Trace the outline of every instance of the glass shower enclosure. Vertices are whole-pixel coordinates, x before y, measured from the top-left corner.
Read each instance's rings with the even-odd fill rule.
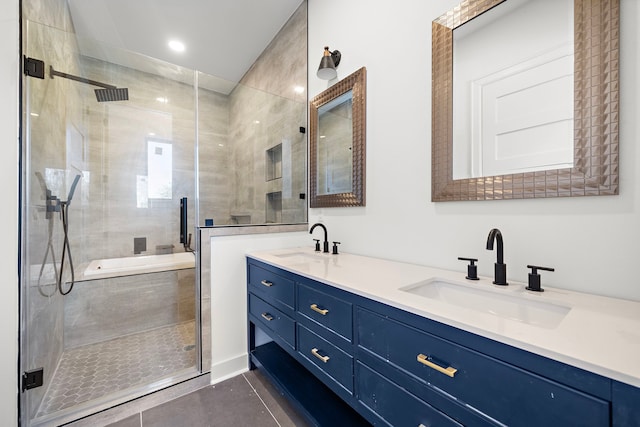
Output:
[[[81,54],[75,34],[27,20],[23,47],[30,75],[24,77],[24,89],[23,216],[21,364],[28,377],[24,389],[43,383],[22,393],[21,414],[23,425],[41,425],[58,423],[148,392],[164,384],[192,377],[201,373],[195,253],[179,242],[179,200],[185,196],[193,204],[188,221],[196,225],[196,95],[195,72],[141,56],[139,70]]]
[[[23,51],[29,75],[23,77],[22,229],[21,280],[21,371],[25,377],[21,399],[21,425],[59,425],[208,372],[206,353],[212,349],[202,348],[203,301],[197,277],[195,243],[188,238],[196,226],[239,226],[253,224],[306,222],[306,95],[300,94],[290,97],[265,92],[245,84],[229,83],[210,75],[78,37],[61,29],[26,19],[23,23]],[[180,242],[180,201],[186,200],[187,237]]]

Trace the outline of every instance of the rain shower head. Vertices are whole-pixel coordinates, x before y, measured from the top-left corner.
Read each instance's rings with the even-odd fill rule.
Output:
[[[99,102],[124,101],[128,100],[128,88],[119,88],[115,87],[113,88],[94,89],[98,103]]]
[[[95,89],[96,98],[98,102],[123,101],[128,100],[128,88],[117,88],[116,86],[81,77],[76,76],[54,70],[53,66],[50,66],[50,78],[57,76],[103,88],[104,89]]]

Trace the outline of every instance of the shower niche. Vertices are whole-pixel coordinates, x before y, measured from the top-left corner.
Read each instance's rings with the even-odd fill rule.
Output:
[[[265,155],[266,159],[266,181],[271,181],[277,179],[282,178],[282,144],[279,144],[265,151]]]
[[[282,195],[283,159],[282,142],[265,151],[265,168],[266,174],[265,178],[268,190],[275,190],[266,193],[265,198],[265,223],[278,223],[282,221]]]

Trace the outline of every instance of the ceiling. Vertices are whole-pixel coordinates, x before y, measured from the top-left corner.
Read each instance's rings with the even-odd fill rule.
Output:
[[[215,77],[206,78],[231,88],[238,82],[304,0],[67,0],[82,54],[148,72],[152,72],[157,65],[143,56],[155,58],[193,70],[198,70]],[[182,53],[169,50],[168,42],[174,39],[181,41],[187,47]],[[173,69],[173,74],[182,74],[185,70]]]

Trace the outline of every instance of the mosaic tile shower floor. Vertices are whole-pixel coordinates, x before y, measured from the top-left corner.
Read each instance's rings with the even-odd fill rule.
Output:
[[[37,417],[43,416],[61,410],[137,385],[149,383],[171,375],[176,372],[194,366],[196,361],[195,346],[195,323],[192,321],[157,329],[65,351],[60,362],[38,412]]]

